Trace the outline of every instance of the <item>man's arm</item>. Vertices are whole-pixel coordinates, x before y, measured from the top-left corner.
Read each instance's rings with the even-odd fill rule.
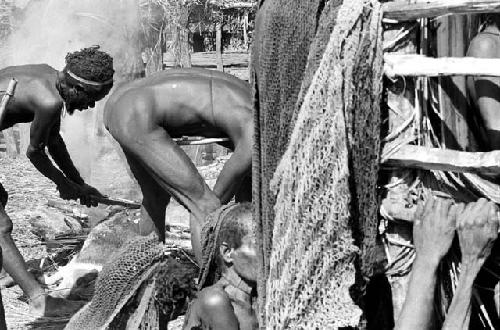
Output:
[[[454,210],[451,206],[451,200],[435,197],[429,194],[426,198],[425,206],[419,204],[414,222],[413,235],[416,252],[416,258],[414,262],[411,277],[405,302],[401,313],[397,321],[395,329],[407,329],[409,330],[428,329],[430,324],[433,307],[433,302],[439,262],[449,249],[453,240],[455,229],[455,214]]]
[[[242,134],[238,142],[235,146],[234,152],[224,165],[224,166],[218,177],[215,185],[213,191],[221,201],[221,204],[225,204],[229,202],[238,190],[245,176],[251,171],[252,157],[252,145],[253,133],[252,126],[248,126],[243,129]]]
[[[45,152],[45,148],[53,125],[59,120],[59,111],[54,110],[58,107],[62,108],[62,103],[60,104],[48,104],[41,108],[35,114],[35,116],[30,128],[30,143],[26,153],[28,158],[38,171],[55,183],[58,187],[66,185],[68,181],[62,172],[55,167]]]
[[[461,270],[457,287],[444,324],[442,329],[469,329],[471,301],[473,284],[479,271],[487,258],[490,254],[493,244],[498,234],[498,221],[497,208],[495,204],[484,199],[481,199],[474,203],[469,203],[465,208],[463,207],[457,210],[457,216],[458,234],[462,256]]]
[[[59,168],[65,175],[68,178],[72,181],[80,185],[84,184],[84,181],[80,175],[79,172],[74,165],[67,150],[65,143],[60,134],[60,120],[52,127],[49,137],[48,144],[48,150],[52,158]]]
[[[476,105],[479,109],[480,114],[485,126],[489,142],[489,147],[493,150],[500,149],[500,78],[496,77],[467,77],[468,82],[467,85]],[[467,56],[479,58],[497,58],[500,51],[497,41],[493,40],[491,36],[483,35],[478,35],[472,41],[467,52]]]

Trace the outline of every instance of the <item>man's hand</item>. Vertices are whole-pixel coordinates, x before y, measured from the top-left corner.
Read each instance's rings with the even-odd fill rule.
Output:
[[[413,239],[418,259],[432,262],[437,264],[448,251],[452,243],[456,225],[454,208],[452,208],[452,200],[434,196],[428,193],[425,203],[420,202],[416,210],[413,232]]]
[[[458,234],[463,263],[472,262],[474,263],[479,262],[483,264],[486,259],[490,254],[492,246],[498,235],[498,228],[499,224],[497,205],[482,198],[476,202],[468,203],[465,207],[462,203],[456,206],[457,212],[457,222]]]
[[[86,205],[87,207],[94,206],[98,206],[98,202],[92,197],[96,197],[105,198],[105,196],[100,193],[97,189],[89,185],[84,183],[84,184],[80,186],[80,202],[82,205]]]
[[[475,202],[469,203],[465,206],[461,204],[456,205],[457,223],[457,229],[462,257],[461,269],[457,286],[444,324],[442,328],[446,330],[457,329],[468,329],[470,320],[471,308],[472,289],[476,278],[484,262],[489,255],[494,241],[498,235],[498,221],[497,208],[495,204],[482,198]]]
[[[60,194],[60,197],[65,200],[75,200],[79,198],[80,196],[80,186],[77,184],[69,180],[65,180],[64,182],[57,186],[57,188]]]
[[[79,185],[67,179],[66,182],[58,186],[58,189],[60,193],[60,197],[66,200],[80,200],[80,204],[85,205],[88,207],[93,206],[97,206],[98,202],[92,197],[102,197],[100,198],[106,197],[101,194],[98,190],[91,186],[86,184]]]

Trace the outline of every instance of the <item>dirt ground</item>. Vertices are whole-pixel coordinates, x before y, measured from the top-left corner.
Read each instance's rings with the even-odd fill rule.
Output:
[[[32,228],[29,220],[42,214],[47,207],[47,200],[57,200],[72,208],[74,212],[88,214],[99,213],[80,205],[75,202],[62,201],[59,196],[54,184],[38,172],[27,159],[12,159],[4,157],[0,159],[0,181],[9,193],[9,199],[6,209],[14,224],[13,237],[26,261],[43,259],[48,257],[48,253],[40,238],[32,233]],[[8,329],[41,329],[48,328],[41,325],[35,326],[26,324],[35,319],[29,314],[27,302],[19,288],[17,286],[10,288],[4,288],[1,292],[4,305]],[[167,209],[166,222],[175,225],[188,226],[189,217],[187,211],[173,200]],[[210,187],[214,185],[217,176],[228,156],[222,156],[212,164],[198,168]],[[180,329],[182,322],[182,318],[170,324],[168,329]]]

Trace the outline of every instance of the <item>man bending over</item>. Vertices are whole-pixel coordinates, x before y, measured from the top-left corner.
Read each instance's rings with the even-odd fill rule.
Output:
[[[118,88],[107,102],[104,113],[105,126],[122,147],[130,167],[140,186],[143,194],[141,226],[145,234],[155,229],[161,240],[165,238],[165,210],[171,195],[191,212],[191,239],[194,252],[199,262],[201,260],[200,243],[200,231],[206,216],[236,196],[237,201],[250,200],[251,192],[250,180],[253,126],[250,90],[248,84],[228,74],[206,69],[174,69],[155,74],[145,78],[131,82]],[[185,136],[226,137],[231,141],[225,145],[234,151],[231,157],[225,164],[212,191],[206,184],[194,165],[173,139]]]
[[[112,58],[107,54],[98,50],[98,46],[71,53],[66,56],[66,67],[60,72],[46,64],[14,66],[0,70],[0,86],[6,87],[13,76],[18,82],[15,94],[6,107],[6,113],[0,125],[0,131],[19,123],[31,122],[30,133],[30,144],[26,152],[29,159],[40,172],[55,183],[62,199],[80,199],[81,203],[88,206],[97,204],[91,196],[102,196],[96,189],[86,184],[75,167],[69,155],[64,142],[59,132],[62,112],[64,107],[70,115],[76,110],[82,110],[92,107],[108,93],[112,86],[113,70]],[[0,245],[3,255],[3,267],[21,288],[30,301],[30,308],[34,314],[49,316],[65,314],[74,310],[75,306],[62,299],[54,298],[46,294],[44,289],[28,271],[25,263],[11,236],[13,225],[11,220],[5,211],[8,195],[0,183]],[[57,167],[51,161],[45,151],[46,146]]]

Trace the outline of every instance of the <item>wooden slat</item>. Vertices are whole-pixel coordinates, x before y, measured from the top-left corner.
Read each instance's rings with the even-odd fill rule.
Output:
[[[227,138],[202,138],[190,137],[188,138],[174,138],[173,140],[179,145],[203,145],[215,143],[226,142],[230,140]]]
[[[441,0],[413,1],[403,1],[396,1],[384,3],[382,7],[384,18],[399,20],[414,20],[419,18],[432,17],[450,14],[484,13],[495,12],[500,12],[500,1],[496,0]]]
[[[419,55],[408,55],[384,54],[384,72],[388,77],[405,76],[425,76],[429,77],[446,76],[472,75],[485,76],[500,76],[500,59],[479,58],[465,57],[450,57],[432,58]]]
[[[249,63],[249,56],[248,52],[244,51],[245,52],[226,52],[222,53],[222,61],[225,67],[248,67]],[[196,52],[191,54],[191,60],[192,66],[199,67],[211,67],[216,68],[217,66],[216,52]],[[166,67],[171,67],[175,66],[175,62],[172,57],[165,54],[164,57],[164,63]]]
[[[470,173],[494,176],[500,175],[500,151],[482,152],[466,152],[447,149],[431,148],[411,145],[407,145],[402,147],[397,151],[382,159],[382,164],[386,167],[400,167],[447,171],[463,173]]]

